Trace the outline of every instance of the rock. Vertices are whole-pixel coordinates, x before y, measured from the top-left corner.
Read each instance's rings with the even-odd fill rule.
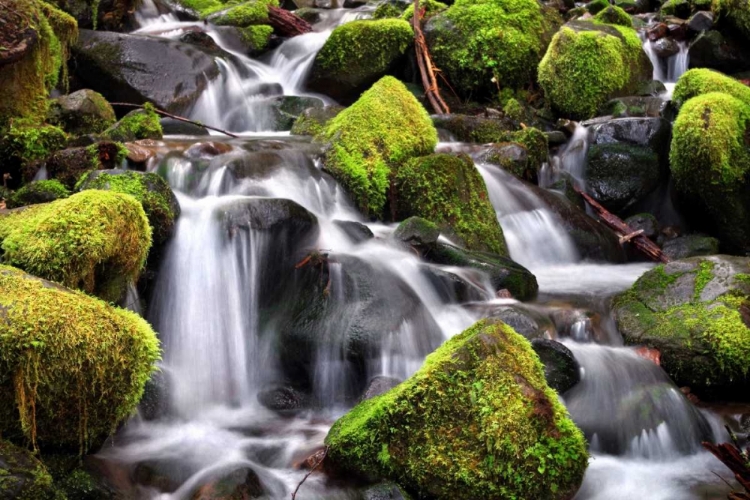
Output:
[[[265,494],[263,486],[257,474],[251,468],[241,468],[232,472],[226,476],[216,481],[201,486],[198,490],[191,498],[191,500],[241,500],[257,498],[262,498]]]
[[[735,2],[728,0],[718,0],[711,3],[711,8],[716,20],[718,28],[723,34],[734,37],[738,43],[745,47],[750,40],[750,26],[747,19],[750,15],[750,7],[743,2]]]
[[[359,243],[374,238],[372,231],[364,224],[354,221],[333,220],[334,224],[340,228],[354,243]]]
[[[43,180],[32,182],[24,186],[6,199],[6,208],[11,209],[25,206],[51,202],[59,199],[66,198],[70,195],[70,191],[57,180]]]
[[[635,90],[640,82],[650,79],[653,68],[642,48],[642,44],[635,30],[621,26],[598,24],[586,21],[573,21],[566,24],[555,36],[539,66],[539,82],[552,108],[562,115],[575,119],[591,118],[603,104],[613,97],[627,95]],[[589,78],[581,78],[580,74],[588,74]]]
[[[172,236],[177,219],[180,214],[180,205],[169,185],[163,178],[154,173],[148,173],[129,170],[112,169],[91,171],[82,178],[77,186],[79,192],[92,189],[109,191],[131,195],[141,203],[153,232],[152,237],[154,245],[162,245]]]
[[[151,102],[161,109],[178,113],[193,105],[208,83],[219,75],[219,68],[212,58],[194,46],[171,40],[141,35],[127,35],[108,32],[81,30],[78,41],[73,48],[75,75],[90,88],[102,93],[110,102],[126,102],[138,104]]]
[[[435,64],[446,76],[454,88],[464,98],[480,99],[494,94],[498,91],[493,79],[509,89],[518,89],[532,79],[545,48],[560,22],[559,16],[550,12],[537,2],[526,0],[513,3],[503,0],[482,3],[479,7],[471,0],[456,0],[448,9],[429,18],[423,29],[428,47]],[[503,33],[503,37],[485,36],[489,33]]]
[[[323,47],[315,57],[307,85],[310,89],[327,95],[344,104],[355,102],[360,94],[385,75],[392,75],[403,66],[406,52],[413,40],[413,34],[408,22],[398,19],[352,21],[335,28]]]
[[[750,105],[750,88],[739,81],[716,71],[700,68],[702,69],[691,69],[682,75],[675,86],[673,94],[673,100],[681,105],[693,97],[712,92],[721,92],[734,97]]]
[[[497,143],[491,145],[485,152],[480,155],[479,162],[488,163],[499,166],[513,175],[519,178],[527,180],[532,180],[536,175],[536,171],[532,172],[528,168],[529,162],[527,150],[524,146],[516,143]]]
[[[118,492],[105,475],[100,461],[92,456],[80,457],[77,450],[66,453],[58,453],[44,452],[44,464],[51,475],[55,486],[64,497],[61,498],[83,500],[106,500],[117,498]]]
[[[633,22],[630,15],[621,8],[615,5],[609,5],[594,15],[594,20],[597,22],[628,27],[629,28],[633,28]]]
[[[562,499],[571,497],[580,485],[587,462],[586,446],[582,435],[570,420],[554,392],[547,387],[542,371],[527,341],[505,324],[484,320],[449,340],[430,356],[418,372],[385,395],[362,402],[333,425],[326,439],[329,460],[336,466],[353,474],[398,480],[401,487],[419,497],[481,499],[496,499],[508,497]],[[545,476],[537,471],[542,462],[544,456]],[[542,478],[548,475],[555,478],[554,486]],[[538,451],[530,453],[518,453],[530,446]],[[504,466],[493,467],[495,459]],[[438,469],[427,464],[442,463]]]
[[[675,16],[681,19],[687,19],[690,15],[691,8],[689,0],[667,0],[662,6],[660,10],[663,16]]]
[[[300,8],[294,11],[296,15],[311,24],[315,24],[321,21],[322,18],[321,13],[318,9],[306,7]]]
[[[310,399],[308,395],[291,387],[278,387],[271,389],[265,390],[258,393],[258,401],[265,407],[271,410],[285,414],[295,413],[309,408],[310,403]]]
[[[56,2],[57,6],[74,17],[77,21],[79,28],[84,29],[98,29],[104,31],[111,31],[122,32],[131,27],[132,14],[138,5],[136,0],[102,0],[98,2],[87,0],[60,0]]]
[[[324,161],[325,168],[348,192],[354,202],[365,215],[380,215],[385,207],[390,175],[411,158],[431,154],[437,142],[437,133],[425,110],[401,82],[392,77],[384,77],[363,94],[357,102],[343,111],[333,120],[329,122],[319,137],[323,140],[330,141],[332,146],[326,153]]]
[[[679,53],[680,49],[678,42],[673,39],[674,38],[665,37],[660,39],[653,44],[653,49],[658,57],[666,59],[670,57]]]
[[[714,19],[712,13],[707,11],[698,11],[689,18],[687,26],[689,30],[693,32],[699,33],[705,31],[711,30],[713,26]]]
[[[661,365],[678,386],[687,386],[702,399],[747,398],[749,394],[743,389],[749,382],[747,367],[750,362],[750,337],[748,299],[750,295],[750,259],[718,255],[710,257],[697,257],[674,261],[651,270],[636,281],[632,288],[615,299],[613,309],[618,328],[627,343],[641,345],[658,350],[661,354]]]
[[[302,240],[315,235],[317,231],[317,221],[316,217],[294,201],[280,198],[248,198],[227,202],[222,208],[221,217],[223,226],[230,235],[239,230],[249,230],[269,232],[277,235],[282,234],[291,241],[298,243]]]
[[[65,96],[60,97],[51,102],[47,117],[47,122],[60,127],[68,133],[75,135],[96,134],[102,132],[116,122],[116,118],[113,108],[101,94],[91,90],[83,89]]]
[[[360,7],[367,4],[367,0],[344,0],[343,5],[344,8],[350,9]]]
[[[647,38],[653,42],[658,40],[666,36],[668,32],[668,28],[667,24],[663,23],[656,23],[653,27],[646,29]]]
[[[7,500],[14,500],[37,499],[42,500],[59,498],[59,493],[53,485],[53,479],[45,467],[30,451],[16,446],[6,441],[0,441],[0,489],[2,489],[3,498]]]
[[[394,238],[404,243],[418,247],[428,247],[437,243],[440,231],[436,225],[428,220],[415,216],[407,219],[401,222],[393,234]]]
[[[151,233],[146,216],[140,204],[130,196],[109,192],[91,190],[43,205],[38,205],[0,217],[0,246],[4,252],[3,259],[5,263],[71,288],[77,288],[113,302],[119,299],[128,284],[136,280],[143,266],[151,244]],[[46,255],[46,259],[39,259],[39,255]]]
[[[641,117],[658,118],[673,118],[674,109],[670,106],[670,102],[661,97],[643,96],[628,96],[613,99],[607,102],[602,108],[602,114],[607,115],[611,115],[615,118]]]
[[[485,251],[508,257],[508,251],[502,231],[489,198],[484,181],[470,157],[464,154],[456,156],[440,153],[410,160],[396,172],[393,182],[393,195],[396,217],[402,219],[413,216],[421,217],[435,223],[442,234],[459,242],[469,250]]]
[[[362,491],[362,500],[405,500],[400,490],[396,484],[386,482],[371,486]]]
[[[434,126],[440,129],[444,129],[454,136],[455,140],[466,142],[484,143],[501,142],[506,142],[511,139],[503,139],[509,137],[515,131],[516,127],[515,123],[511,120],[507,118],[489,118],[476,116],[457,114],[451,114],[449,115],[434,115],[432,118]]]
[[[304,110],[296,119],[291,129],[291,134],[296,135],[302,135],[315,136],[322,133],[327,123],[341,112],[345,108],[335,105],[328,105],[321,108],[315,107]]]
[[[402,382],[401,380],[392,377],[384,376],[376,376],[370,380],[367,387],[360,400],[363,401],[370,399],[385,393],[392,389]]]
[[[194,45],[207,52],[217,54],[221,51],[221,49],[209,34],[203,31],[189,30],[179,36],[178,40],[183,43]]]
[[[49,125],[35,126],[20,120],[21,124],[17,126],[18,121],[14,122],[0,137],[0,172],[8,188],[14,189],[19,187],[23,183],[31,182],[42,165],[42,161],[54,152],[66,147],[68,137],[60,128]]]
[[[662,248],[665,255],[673,260],[683,259],[691,257],[715,255],[719,253],[719,240],[708,236],[697,234],[692,234],[671,239],[665,242]]]
[[[156,152],[152,149],[148,147],[140,141],[135,141],[123,144],[127,151],[127,157],[128,162],[136,166],[140,166],[144,169],[146,163],[152,158],[156,157]],[[151,140],[144,140],[147,144]]]
[[[164,136],[173,135],[202,136],[208,136],[209,134],[208,130],[203,127],[190,123],[188,123],[170,118],[160,118],[160,123]]]
[[[634,95],[643,97],[644,96],[648,96],[657,97],[663,95],[667,90],[665,85],[661,81],[655,80],[648,80],[639,84]]]
[[[160,357],[159,343],[155,334],[147,322],[132,312],[110,306],[102,301],[4,265],[0,270],[0,303],[4,318],[4,334],[1,341],[0,380],[7,381],[15,378],[16,384],[5,383],[0,386],[0,430],[5,438],[34,440],[40,445],[86,452],[88,447],[97,448],[119,423],[134,411],[144,386]],[[20,388],[35,402],[33,406],[16,392]],[[3,242],[7,254],[10,235]],[[27,370],[28,363],[34,363],[34,371]],[[86,437],[81,451],[82,431]],[[65,199],[52,204],[66,203]],[[112,197],[121,195],[102,193]],[[23,427],[19,415],[25,420]]]
[[[163,371],[158,371],[153,373],[145,385],[143,395],[138,406],[138,413],[145,421],[150,421],[159,419],[168,415],[170,403],[169,397],[170,391],[170,382],[167,374]]]
[[[229,144],[217,141],[207,141],[205,142],[199,142],[192,145],[186,150],[184,154],[187,158],[196,159],[208,159],[225,154],[233,150],[233,147]]]
[[[80,177],[90,170],[120,167],[125,158],[126,150],[116,143],[105,141],[101,141],[86,147],[70,148],[55,152],[42,164],[36,164],[24,170],[24,179],[29,181],[33,179],[42,165],[46,168],[49,178],[59,180],[67,189],[73,189]]]
[[[494,304],[488,305],[481,304],[474,307],[484,318],[490,318],[499,320],[513,328],[519,334],[530,341],[547,337],[555,334],[555,328],[549,318],[522,304],[504,304],[498,305]]]
[[[280,96],[271,99],[272,105],[271,109],[275,116],[275,131],[286,131],[291,130],[297,119],[308,109],[316,109],[321,110],[325,107],[325,103],[320,99],[315,97],[293,96]]]
[[[627,218],[623,221],[634,231],[642,230],[644,231],[643,235],[650,239],[654,239],[659,233],[660,227],[656,217],[649,213],[640,213]]]
[[[725,38],[719,31],[710,30],[700,33],[691,43],[688,52],[689,68],[709,68],[728,73],[735,73],[750,70],[750,57],[743,45],[729,38]]]
[[[162,132],[159,117],[149,105],[144,108],[131,111],[120,120],[107,129],[102,133],[102,137],[108,140],[123,142],[128,142],[145,139],[162,139]]]
[[[546,339],[535,339],[531,343],[534,350],[539,357],[544,367],[545,377],[548,385],[562,395],[574,386],[580,381],[580,367],[573,354],[566,346],[554,340]]]

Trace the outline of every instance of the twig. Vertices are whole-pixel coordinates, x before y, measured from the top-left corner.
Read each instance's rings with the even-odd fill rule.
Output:
[[[435,112],[439,114],[451,114],[447,105],[441,97],[435,73],[440,71],[434,65],[430,56],[423,33],[420,26],[421,13],[419,6],[419,0],[414,0],[414,10],[412,22],[414,31],[416,55],[423,86],[428,99]]]
[[[641,229],[620,237],[619,240],[620,244],[622,244],[644,233],[644,229]]]
[[[234,138],[238,138],[239,136],[230,132],[182,117],[168,113],[164,111],[154,108],[154,111],[158,114],[180,121],[193,124],[210,130],[213,130]],[[134,108],[144,109],[144,106],[135,104],[127,103],[109,103],[113,106],[133,107]]]
[[[294,500],[296,499],[296,495],[302,485],[306,480],[325,459],[326,458],[329,447],[327,446],[323,449],[323,453],[319,460],[315,464],[305,476],[297,486],[295,490],[291,495],[291,499]]]

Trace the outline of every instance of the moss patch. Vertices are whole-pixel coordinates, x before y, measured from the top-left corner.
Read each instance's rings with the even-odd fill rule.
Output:
[[[151,230],[141,205],[130,195],[91,190],[74,195],[69,198],[42,205],[36,205],[0,218],[0,239],[4,262],[22,269],[34,275],[94,294],[111,301],[118,300],[125,286],[136,279],[142,269],[151,244]]]
[[[270,38],[273,33],[273,29],[271,26],[263,25],[256,25],[238,29],[243,42],[250,46],[251,51],[262,51],[269,45]]]
[[[119,121],[102,133],[102,138],[113,141],[127,142],[144,139],[162,139],[163,133],[159,116],[154,110],[154,106],[147,102],[142,109],[134,110],[129,113]]]
[[[631,16],[621,8],[613,5],[609,5],[594,16],[595,21],[607,24],[613,24],[632,28],[633,24]]]
[[[735,79],[713,70],[702,68],[697,68],[689,70],[682,75],[675,86],[673,93],[673,100],[680,105],[697,96],[712,92],[721,92],[732,96],[744,102],[745,104],[750,105],[750,87],[746,86]]]
[[[552,390],[546,384],[541,364],[526,340],[503,323],[484,320],[449,340],[429,356],[416,374],[387,393],[363,402],[335,423],[325,441],[329,447],[328,457],[343,468],[392,480],[418,498],[569,498],[578,488],[587,464],[585,441]]]
[[[6,441],[0,440],[0,494],[3,498],[17,500],[65,500],[64,496],[59,494],[53,486],[53,479],[42,463],[27,450],[16,446]]]
[[[24,206],[50,202],[59,199],[66,198],[70,195],[70,191],[57,180],[42,180],[33,182],[24,186],[13,194],[6,202],[6,208],[10,209]]]
[[[447,4],[434,0],[422,0],[420,3],[420,10],[425,10],[422,19],[428,18],[448,8]],[[404,10],[400,17],[405,20],[411,22],[413,17],[414,7],[413,2]]]
[[[23,120],[14,120],[4,136],[0,141],[0,155],[6,163],[15,163],[20,169],[33,162],[46,159],[51,153],[65,147],[68,137],[60,128],[50,125],[42,125],[36,124],[31,121],[22,119]]]
[[[739,35],[746,41],[750,41],[750,3],[746,0],[712,0],[711,8],[716,19],[716,24],[721,28],[725,27]]]
[[[218,25],[228,25],[242,28],[252,25],[264,24],[268,22],[268,6],[278,7],[278,0],[253,0],[231,8],[217,18],[214,22]]]
[[[0,266],[0,306],[4,320],[0,325],[0,427],[4,436],[23,436],[33,442],[45,445],[72,447],[83,452],[94,442],[99,442],[115,429],[116,425],[133,412],[160,355],[159,343],[151,327],[136,314],[110,306],[100,300],[56,286],[7,266]]]

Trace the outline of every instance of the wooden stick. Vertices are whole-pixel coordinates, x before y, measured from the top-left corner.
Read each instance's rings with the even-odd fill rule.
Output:
[[[623,243],[622,238],[627,238],[625,241],[631,240],[629,238],[634,232],[632,228],[618,217],[607,210],[589,195],[577,187],[573,188],[581,195],[597,213],[603,222],[617,233]],[[632,237],[632,242],[635,247],[644,254],[653,260],[668,264],[670,260],[654,242],[641,233]]]
[[[180,121],[193,124],[210,130],[213,130],[234,138],[238,138],[239,136],[230,132],[214,127],[191,120],[186,118],[171,114],[161,110],[154,108],[154,111],[158,114]],[[144,109],[144,105],[139,105],[128,103],[109,103],[113,106],[133,107],[134,108]]]
[[[640,235],[644,233],[644,229],[641,229],[624,236],[621,236],[619,239],[620,244],[622,244],[628,241],[629,241],[635,237]]]
[[[302,480],[297,486],[295,490],[291,495],[291,499],[294,500],[296,499],[296,495],[302,485],[306,480],[325,459],[329,448],[330,447],[326,446],[321,457],[305,476]]]
[[[435,75],[436,69],[430,56],[420,24],[421,20],[421,12],[419,8],[419,0],[414,0],[414,10],[412,22],[414,32],[417,61],[420,71],[421,78],[424,89],[428,99],[435,112],[439,114],[450,114],[450,110],[440,95],[437,79]]]

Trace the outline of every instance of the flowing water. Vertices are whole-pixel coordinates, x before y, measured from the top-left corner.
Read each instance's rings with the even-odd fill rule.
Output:
[[[214,156],[203,154],[197,140],[166,139],[150,167],[169,180],[183,208],[176,231],[166,251],[147,314],[163,341],[164,355],[160,374],[149,395],[157,400],[129,422],[98,455],[120,476],[119,486],[137,499],[189,500],[207,484],[229,476],[263,491],[262,498],[287,499],[306,473],[297,465],[321,447],[331,423],[354,403],[368,381],[379,376],[402,380],[417,370],[428,352],[478,319],[484,306],[527,307],[550,319],[549,337],[562,339],[581,365],[582,381],[562,398],[590,443],[592,459],[577,500],[657,499],[688,500],[726,496],[727,487],[712,471],[728,477],[727,471],[700,447],[700,440],[724,440],[720,418],[691,404],[658,366],[625,346],[608,314],[608,298],[628,287],[652,265],[585,262],[555,212],[525,184],[492,165],[478,163],[513,259],[527,267],[539,278],[540,297],[533,305],[498,299],[483,272],[426,263],[391,237],[394,225],[367,224],[338,185],[314,160],[319,149],[304,140],[265,133],[264,108],[253,104],[268,97],[261,89],[272,86],[285,95],[304,95],[304,75],[334,25],[358,15],[335,11],[320,23],[321,31],[286,41],[262,62],[240,56],[222,64],[222,75],[204,93],[191,115],[256,136],[227,142],[227,152]],[[298,499],[360,499],[362,493],[352,484],[327,482],[322,474],[312,474]],[[585,155],[586,132],[582,126],[554,162],[578,180]],[[152,9],[147,1],[141,11],[142,27],[170,38],[188,25]],[[259,402],[280,389],[298,404],[278,414]],[[343,332],[358,330],[367,349],[350,345]],[[311,399],[303,401],[289,380],[303,380]],[[323,304],[316,315],[307,318],[297,304]],[[440,144],[439,148],[472,152],[477,146]],[[220,45],[221,35],[208,29]]]

